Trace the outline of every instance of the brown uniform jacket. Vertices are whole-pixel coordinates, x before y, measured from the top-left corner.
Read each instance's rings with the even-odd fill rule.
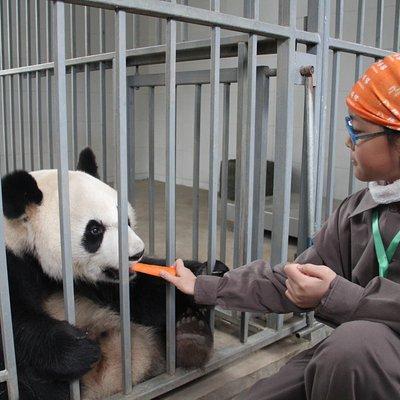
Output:
[[[379,225],[385,250],[400,227],[400,210],[399,203],[380,205],[374,202],[367,188],[345,199],[313,239],[313,245],[297,258],[296,262],[328,266],[338,274],[332,282],[329,290],[315,310],[315,317],[333,327],[352,320],[365,320],[379,322],[385,324],[400,334],[400,245],[397,249],[389,266],[386,279],[379,277],[377,260],[375,252],[371,226],[372,210],[378,206],[380,213]],[[283,270],[285,263],[279,264],[271,268],[264,260],[258,260],[231,271],[223,277],[201,276],[197,278],[195,286],[195,301],[200,304],[217,305],[226,308],[240,311],[285,313],[290,312],[305,312],[291,302],[285,295],[286,288],[285,283],[286,277]]]

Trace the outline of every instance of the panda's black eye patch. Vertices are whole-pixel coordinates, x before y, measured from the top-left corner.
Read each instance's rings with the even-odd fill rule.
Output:
[[[100,248],[104,235],[105,230],[105,226],[101,222],[94,220],[90,220],[87,224],[85,230],[82,240],[82,244],[86,251],[90,253],[94,253]]]

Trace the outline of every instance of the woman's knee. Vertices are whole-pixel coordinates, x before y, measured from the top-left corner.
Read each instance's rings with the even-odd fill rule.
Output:
[[[341,325],[317,348],[312,359],[307,368],[313,369],[318,368],[325,368],[329,369],[340,364],[344,371],[350,371],[359,370],[367,365],[366,359],[370,359],[374,352],[374,348],[378,345],[377,341],[381,340],[390,328],[382,324],[368,321],[352,321]]]

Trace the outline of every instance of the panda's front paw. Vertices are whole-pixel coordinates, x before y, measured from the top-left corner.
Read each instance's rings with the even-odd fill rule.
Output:
[[[49,349],[49,354],[54,354],[55,356],[50,364],[48,373],[60,380],[71,381],[79,378],[89,371],[100,358],[101,354],[100,348],[98,344],[88,338],[86,333],[76,328],[63,320],[52,333],[51,349]]]
[[[197,310],[188,309],[177,323],[176,328],[176,344],[177,366],[187,368],[195,368],[202,367],[211,357],[213,350],[213,339],[210,327],[203,314]]]

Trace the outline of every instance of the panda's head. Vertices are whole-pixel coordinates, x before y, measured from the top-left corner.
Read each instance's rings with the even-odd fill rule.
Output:
[[[95,177],[97,173],[94,155],[87,149],[82,155],[77,171],[69,171],[69,190],[72,257],[74,277],[91,282],[108,281],[117,281],[119,268],[118,251],[118,223],[117,192],[112,188]],[[16,171],[2,178],[2,188],[5,240],[7,248],[17,255],[22,256],[27,253],[35,256],[47,275],[57,280],[62,280],[62,269],[57,170],[41,170],[36,172]],[[140,260],[144,252],[144,244],[134,231],[135,221],[134,209],[128,205],[128,244],[129,258],[132,262]]]

